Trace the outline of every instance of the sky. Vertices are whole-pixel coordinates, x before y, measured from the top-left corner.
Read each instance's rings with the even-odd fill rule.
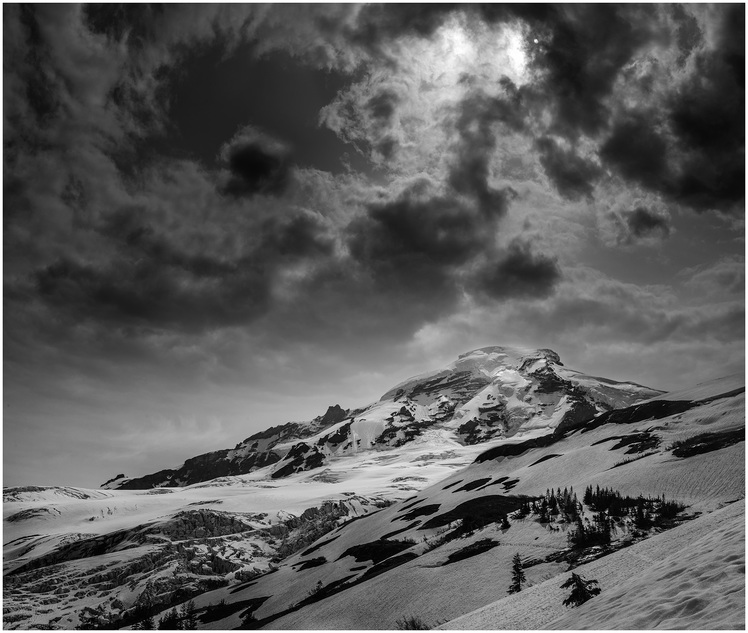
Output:
[[[188,457],[230,446],[271,425],[314,418],[335,403],[347,408],[364,406],[407,377],[444,366],[464,352],[491,344],[554,349],[569,368],[670,391],[745,369],[744,150],[745,8],[742,4],[434,5],[212,4],[3,5],[3,434],[3,485],[98,485],[119,473],[136,476],[181,464]]]

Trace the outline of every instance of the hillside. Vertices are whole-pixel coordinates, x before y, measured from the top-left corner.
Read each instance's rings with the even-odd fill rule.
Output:
[[[703,399],[689,402],[683,411],[654,419],[646,416],[626,423],[588,424],[549,445],[477,462],[404,501],[342,527],[309,549],[285,559],[276,572],[240,587],[206,593],[196,599],[205,628],[234,628],[242,624],[277,629],[349,629],[394,628],[398,619],[413,615],[432,625],[444,621],[444,628],[539,628],[564,615],[562,583],[571,568],[599,581],[604,590],[580,614],[609,599],[625,614],[637,603],[625,602],[639,572],[648,569],[646,579],[655,595],[677,595],[683,585],[691,597],[701,592],[708,597],[720,589],[707,580],[723,572],[729,598],[721,602],[720,622],[730,624],[743,619],[744,557],[742,535],[736,528],[744,519],[744,395],[716,382]],[[666,519],[660,500],[647,507],[653,522],[641,527],[632,513],[615,519],[610,544],[576,548],[568,542],[577,525],[561,514],[544,524],[536,513],[520,518],[517,509],[525,498],[537,499],[556,486],[582,492],[589,486],[612,489],[627,497],[674,501],[683,509]],[[662,601],[661,608],[642,612],[640,626],[656,628],[663,622],[676,622],[688,629],[706,621],[713,609],[707,599],[690,600],[685,608],[682,598]],[[517,552],[523,558],[529,589],[507,597],[511,578],[511,559]],[[607,606],[589,616],[590,628],[604,628]],[[589,528],[596,524],[592,506],[582,503],[582,521]],[[463,615],[497,601],[493,616],[481,611],[472,616]],[[684,569],[691,586],[687,588],[672,570]],[[685,555],[695,543],[702,543],[700,557]],[[577,629],[574,612],[560,625]],[[503,530],[500,519],[508,513],[510,526]],[[506,617],[508,605],[514,605],[515,618]],[[721,535],[730,536],[724,550],[720,545]]]
[[[539,607],[544,600],[555,601],[568,568],[614,564],[600,581],[604,592],[593,600],[634,591],[615,570],[635,569],[639,549],[671,534],[688,533],[678,550],[710,535],[697,526],[708,525],[736,541],[731,525],[712,518],[743,516],[744,478],[744,397],[741,377],[731,377],[676,394],[663,394],[634,383],[617,383],[567,370],[553,352],[488,348],[464,355],[446,369],[400,383],[371,406],[352,412],[333,407],[310,423],[293,423],[247,439],[243,455],[277,450],[278,460],[245,473],[184,485],[131,490],[123,477],[106,490],[54,487],[4,489],[4,621],[6,628],[129,627],[148,615],[162,617],[170,607],[195,599],[198,628],[393,628],[400,617],[417,616],[432,625],[467,619],[465,627],[507,628],[489,614],[493,603],[562,617],[565,609]],[[513,556],[521,554],[529,587],[507,598]],[[625,507],[603,509],[584,492],[598,486],[620,494]],[[605,522],[608,542],[570,544],[580,522],[593,537]],[[321,464],[297,463],[302,445],[320,451]],[[696,560],[695,578],[706,577],[715,557],[708,553]],[[550,623],[520,615],[531,629]],[[726,621],[734,621],[736,606],[728,603]],[[671,550],[646,559],[666,562]],[[591,627],[604,616],[591,614]]]

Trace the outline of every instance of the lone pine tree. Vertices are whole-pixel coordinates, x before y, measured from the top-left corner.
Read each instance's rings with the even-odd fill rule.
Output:
[[[601,588],[592,585],[598,585],[597,579],[586,580],[579,575],[572,572],[571,576],[566,582],[561,585],[561,588],[572,588],[571,592],[568,598],[564,600],[563,604],[567,606],[571,605],[572,607],[579,606],[601,592]]]
[[[512,575],[512,582],[508,591],[511,594],[516,593],[522,590],[522,585],[526,583],[526,579],[522,567],[522,561],[519,553],[516,553],[513,558]]]
[[[196,606],[194,600],[191,600],[180,608],[180,613],[183,630],[197,630],[197,625]]]

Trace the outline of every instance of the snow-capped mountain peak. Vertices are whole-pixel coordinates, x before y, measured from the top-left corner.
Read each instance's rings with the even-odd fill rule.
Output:
[[[175,470],[165,470],[136,479],[116,478],[105,485],[109,488],[140,488],[185,486],[218,477],[233,476],[256,471],[266,472],[269,478],[278,479],[295,473],[323,468],[338,458],[374,451],[392,450],[412,442],[429,431],[437,432],[428,436],[465,446],[530,434],[537,435],[575,426],[610,408],[626,406],[662,393],[639,385],[592,377],[565,367],[557,353],[549,349],[534,349],[500,346],[489,346],[463,353],[445,368],[407,379],[389,390],[374,404],[349,412],[334,404],[326,413],[307,422],[291,422],[256,433],[234,447],[191,458]]]

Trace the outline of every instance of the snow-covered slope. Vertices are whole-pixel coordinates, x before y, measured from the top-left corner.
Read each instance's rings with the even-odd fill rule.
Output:
[[[242,625],[274,629],[346,629],[395,628],[397,620],[413,615],[432,625],[442,622],[445,628],[540,628],[569,611],[562,603],[568,592],[560,588],[572,569],[600,582],[603,593],[578,612],[585,613],[597,602],[610,601],[588,616],[590,628],[611,628],[604,620],[615,606],[620,614],[638,612],[636,580],[641,574],[650,594],[666,599],[659,611],[651,598],[640,615],[642,626],[701,627],[715,611],[698,593],[708,597],[723,588],[730,596],[720,601],[719,623],[731,624],[742,620],[743,606],[742,534],[736,528],[744,519],[744,396],[726,382],[700,401],[663,400],[656,406],[632,408],[617,418],[606,413],[578,428],[556,435],[554,443],[513,442],[520,450],[507,450],[510,444],[498,441],[471,464],[407,499],[333,531],[312,546],[285,559],[276,572],[239,587],[205,593],[196,600],[204,628],[227,629]],[[575,520],[561,514],[519,516],[515,510],[526,500],[545,498],[555,488],[557,498],[578,494],[585,530],[593,529],[599,510],[582,498],[586,488],[600,486],[642,502],[641,522],[633,506],[623,516],[605,515],[605,521],[613,521],[609,545],[573,546],[570,539],[579,529]],[[508,596],[514,554],[521,554],[529,587]],[[668,519],[663,498],[684,508]],[[577,628],[574,611],[558,626]],[[694,574],[688,581],[678,578],[680,569]],[[501,527],[504,514],[509,514],[509,527]],[[728,563],[722,577],[714,570]],[[622,614],[617,625],[629,628]],[[700,557],[689,554],[698,545]]]
[[[692,399],[664,395],[633,383],[615,383],[567,369],[552,351],[487,348],[463,355],[448,368],[403,382],[370,406],[352,412],[333,407],[310,423],[291,423],[256,435],[214,457],[189,460],[179,469],[131,481],[119,476],[103,491],[58,486],[4,489],[4,620],[6,628],[127,626],[194,597],[200,629],[260,625],[264,628],[395,628],[395,619],[414,614],[433,624],[456,618],[503,598],[510,581],[512,555],[522,553],[531,590],[552,577],[558,585],[568,565],[582,565],[594,553],[569,551],[568,538],[575,526],[557,515],[541,524],[537,515],[514,518],[521,504],[557,488],[573,487],[580,497],[588,485],[614,488],[624,495],[652,497],[647,508],[659,525],[640,529],[630,515],[617,522],[612,549],[627,541],[635,544],[610,556],[633,550],[659,530],[683,520],[660,517],[660,494],[689,506],[684,514],[706,516],[744,495],[744,397],[735,378],[698,387]],[[273,453],[277,458],[246,473],[234,473],[243,459]],[[593,509],[585,503],[582,517],[593,520]],[[210,472],[227,472],[206,482],[200,479]],[[510,514],[510,528],[500,527],[503,514]]]
[[[569,593],[560,586],[570,575],[564,573],[530,587],[519,594],[509,596],[444,624],[438,628],[453,630],[500,629],[593,629],[742,629],[745,623],[745,538],[745,503],[744,499],[632,546],[573,569],[584,578],[597,580],[601,589],[600,595],[577,608],[571,609],[562,603]]]

